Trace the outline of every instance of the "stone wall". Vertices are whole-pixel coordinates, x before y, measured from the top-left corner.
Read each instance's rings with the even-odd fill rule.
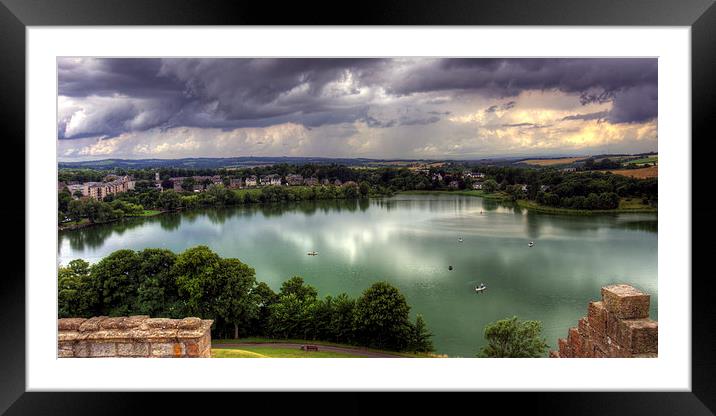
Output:
[[[151,318],[147,316],[109,317],[100,316],[91,318],[66,318],[58,320],[58,357],[166,357],[209,358],[211,346],[210,328],[213,321],[190,317],[182,319]]]
[[[658,353],[658,322],[649,319],[650,296],[629,285],[619,284],[601,288],[602,301],[590,301],[586,316],[580,319],[577,326],[569,329],[567,337],[558,340],[558,351],[550,351],[550,357],[561,358],[621,358],[656,357]]]

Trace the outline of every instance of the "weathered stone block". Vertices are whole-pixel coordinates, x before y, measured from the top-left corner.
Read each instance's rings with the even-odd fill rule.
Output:
[[[90,343],[90,357],[112,357],[117,356],[117,351],[116,344],[112,342],[99,342],[95,343]]]
[[[566,339],[562,338],[558,339],[558,350],[562,358],[568,358],[572,357],[572,353],[569,345]]]
[[[82,323],[86,321],[86,318],[63,318],[58,320],[58,331],[77,331]]]
[[[67,342],[76,341],[79,337],[79,332],[75,331],[60,331],[58,334],[58,342]]]
[[[177,327],[180,329],[192,330],[193,329],[199,329],[202,323],[202,319],[195,317],[188,317],[179,321]]]
[[[617,341],[621,347],[627,349],[633,354],[654,353],[658,353],[658,323],[649,319],[639,319],[635,320],[621,320],[617,336]]]
[[[194,342],[184,342],[186,354],[189,357],[199,357],[202,350],[203,350],[198,343]]]
[[[618,332],[619,324],[621,320],[615,315],[607,311],[606,316],[606,336],[613,340],[616,340]]]
[[[174,348],[175,343],[171,342],[162,342],[158,343],[151,343],[150,347],[151,357],[173,357],[175,349]]]
[[[602,299],[607,310],[618,318],[623,319],[629,319],[648,318],[649,312],[650,296],[629,285],[623,284],[606,286],[601,289]]]
[[[145,320],[144,323],[147,327],[151,328],[164,329],[176,329],[178,324],[177,320],[166,318],[151,318]]]
[[[609,346],[608,352],[608,356],[612,358],[629,358],[633,355],[626,349],[621,347],[617,344],[612,342]]]
[[[117,355],[121,357],[132,356],[133,348],[132,343],[117,343]]]
[[[100,316],[98,317],[93,317],[86,320],[79,326],[79,331],[82,332],[96,331],[100,329],[99,323],[108,318],[105,316]]]
[[[587,319],[589,324],[597,333],[602,334],[606,334],[606,328],[607,310],[603,302],[599,301],[591,301],[588,306]]]
[[[584,336],[587,337],[589,333],[589,326],[588,321],[586,317],[584,317],[579,319],[577,328],[578,328],[579,333]]]
[[[87,342],[82,341],[80,342],[76,342],[73,347],[74,354],[73,355],[74,357],[78,357],[82,358],[91,356],[90,355],[90,344]]]
[[[141,326],[146,319],[149,319],[149,316],[143,315],[133,315],[135,316],[130,316],[124,319],[119,325],[120,329],[131,329],[136,328]]]
[[[69,357],[73,357],[74,355],[74,342],[59,342],[58,345],[58,357],[63,358]]]
[[[100,329],[123,329],[123,325],[122,324],[126,318],[127,317],[111,317],[101,321],[99,324]]]
[[[577,358],[581,358],[585,355],[584,346],[584,339],[579,333],[578,329],[573,327],[569,329],[567,341],[568,341],[573,357]]]

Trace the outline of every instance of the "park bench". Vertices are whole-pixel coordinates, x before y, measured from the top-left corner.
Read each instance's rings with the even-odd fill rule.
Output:
[[[300,349],[304,351],[318,351],[318,346],[314,345],[302,345]]]

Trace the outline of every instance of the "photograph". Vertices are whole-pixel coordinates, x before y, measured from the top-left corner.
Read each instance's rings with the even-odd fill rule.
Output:
[[[452,56],[334,57],[56,56],[56,230],[48,223],[47,235],[56,234],[57,358],[654,358],[658,362],[658,303],[659,56],[579,57]]]

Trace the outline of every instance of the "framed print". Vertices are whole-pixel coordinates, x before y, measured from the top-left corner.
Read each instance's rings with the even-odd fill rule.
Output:
[[[64,413],[131,410],[138,391],[429,391],[502,392],[529,395],[531,404],[562,413],[710,414],[715,405],[709,281],[692,272],[694,255],[709,245],[692,243],[691,225],[706,215],[692,200],[704,175],[692,174],[692,167],[706,166],[707,151],[693,152],[712,119],[716,9],[710,1],[609,3],[572,2],[428,5],[391,3],[363,9],[350,18],[322,21],[289,8],[278,10],[270,23],[262,6],[164,2],[111,4],[104,8],[84,2],[2,2],[3,123],[18,172],[24,170],[25,244],[11,244],[9,250],[24,251],[26,262],[8,261],[8,277],[3,280],[4,331],[1,411]],[[367,411],[359,395],[344,399]]]

